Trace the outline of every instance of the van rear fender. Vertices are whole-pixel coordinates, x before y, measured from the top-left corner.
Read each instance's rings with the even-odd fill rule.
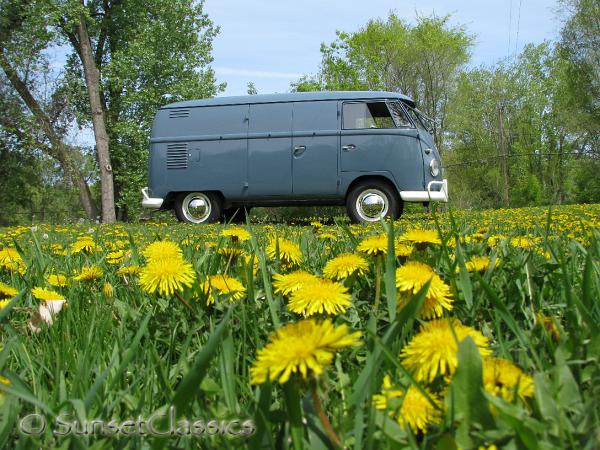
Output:
[[[161,209],[172,209],[175,205],[175,201],[180,194],[184,193],[195,192],[193,191],[175,191],[173,192],[169,192],[166,196]],[[200,191],[207,193],[212,193],[216,194],[219,198],[221,202],[221,206],[224,208],[228,208],[230,206],[230,202],[227,201],[221,191],[210,190],[212,191]]]

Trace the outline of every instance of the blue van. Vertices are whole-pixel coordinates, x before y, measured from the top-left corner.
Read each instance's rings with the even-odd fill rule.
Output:
[[[448,201],[447,180],[442,177],[441,161],[426,118],[416,109],[411,99],[397,92],[319,92],[225,97],[172,103],[161,108],[156,115],[150,141],[149,186],[143,189],[143,206],[152,209],[174,209],[179,220],[191,223],[209,223],[222,219],[245,218],[244,210],[254,206],[327,205],[346,205],[349,216],[354,222],[372,222],[388,216],[399,218],[405,202]]]

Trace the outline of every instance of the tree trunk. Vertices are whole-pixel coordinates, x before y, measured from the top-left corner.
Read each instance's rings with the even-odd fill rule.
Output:
[[[108,132],[107,134],[105,116],[100,96],[100,75],[93,56],[89,37],[84,17],[82,13],[79,18],[79,23],[77,27],[77,31],[79,47],[79,52],[84,70],[86,84],[89,98],[96,145],[97,158],[100,170],[102,214],[102,222],[107,223],[112,223],[116,221],[114,199],[114,191],[113,176],[110,158]]]
[[[92,199],[89,187],[82,174],[77,167],[73,160],[73,149],[64,144],[62,140],[55,131],[50,120],[29,90],[27,86],[21,79],[15,69],[11,66],[4,53],[4,49],[0,45],[0,64],[8,79],[13,87],[27,106],[41,127],[51,144],[50,148],[51,152],[50,156],[58,160],[64,172],[66,178],[78,189],[80,202],[88,218],[92,220],[96,219],[98,215],[98,210]]]

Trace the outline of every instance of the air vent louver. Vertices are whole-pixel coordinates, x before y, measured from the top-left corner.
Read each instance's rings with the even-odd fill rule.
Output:
[[[169,144],[167,147],[167,169],[186,169],[188,166],[188,147],[185,143],[183,144]]]
[[[190,109],[172,109],[170,110],[169,111],[169,118],[182,118],[189,117],[190,113]]]

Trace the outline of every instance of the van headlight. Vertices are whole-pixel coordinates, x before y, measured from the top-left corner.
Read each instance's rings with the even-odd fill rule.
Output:
[[[430,163],[430,172],[433,177],[437,177],[440,173],[440,164],[438,160],[437,159],[433,159]]]

